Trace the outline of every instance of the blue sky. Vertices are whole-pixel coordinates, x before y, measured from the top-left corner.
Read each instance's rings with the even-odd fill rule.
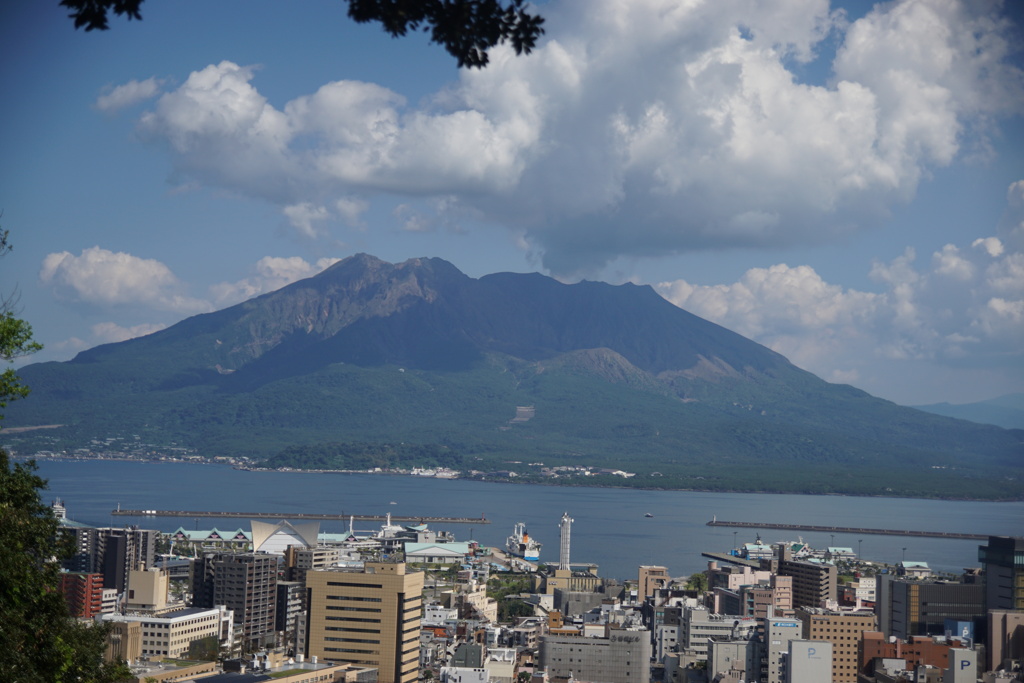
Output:
[[[15,250],[0,262],[0,293],[19,292],[19,308],[46,347],[34,360],[63,360],[90,346],[143,334],[314,274],[337,259],[364,251],[393,262],[426,255],[445,258],[472,277],[498,271],[541,271],[561,279],[648,283],[676,304],[767,345],[826,380],[849,383],[899,403],[968,402],[1024,390],[1024,85],[1020,11],[992,1],[910,0],[876,5],[817,1],[555,0],[541,5],[548,33],[529,58],[498,49],[484,71],[459,71],[452,58],[421,35],[392,40],[375,25],[354,25],[338,0],[284,6],[270,1],[146,2],[141,23],[114,18],[110,32],[77,32],[54,0],[0,9],[0,84],[8,95],[0,135],[0,225],[10,231]]]

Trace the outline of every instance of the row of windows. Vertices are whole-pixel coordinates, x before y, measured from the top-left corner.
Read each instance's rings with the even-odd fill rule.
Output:
[[[380,654],[379,650],[352,649],[350,648],[338,648],[328,647],[324,646],[324,651],[361,654],[372,655],[379,655]],[[328,638],[324,640],[339,640],[337,639],[332,639]]]
[[[330,605],[326,606],[326,610],[342,611],[363,612],[380,613],[382,609],[378,608],[363,608],[344,606],[333,606]]]
[[[358,597],[342,595],[328,595],[324,598],[331,600],[343,600],[361,602],[374,602],[378,603],[382,602],[382,598],[364,597]]]
[[[380,645],[380,639],[370,639],[348,638],[329,636],[325,636],[323,640],[334,642],[339,642],[358,643]]]
[[[366,633],[379,634],[381,630],[377,629],[368,629],[348,627],[342,627],[326,626],[324,630],[333,631],[338,631],[353,632]]]
[[[367,623],[381,623],[381,619],[367,618],[362,618],[347,616],[326,616],[325,619],[332,621],[343,621]]]
[[[380,584],[357,583],[347,582],[334,582],[328,581],[327,586],[347,587],[364,588],[381,589],[384,587]]]

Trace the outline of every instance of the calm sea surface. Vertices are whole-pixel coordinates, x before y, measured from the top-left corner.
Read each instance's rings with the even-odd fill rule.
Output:
[[[754,540],[755,531],[706,526],[714,514],[721,520],[748,521],[1008,535],[1024,534],[1024,502],[998,503],[791,495],[713,493],[516,485],[387,475],[238,471],[226,466],[98,460],[94,461],[39,461],[39,473],[50,481],[44,499],[63,498],[71,519],[95,526],[135,524],[170,532],[179,527],[232,530],[249,527],[245,519],[141,518],[111,516],[113,508],[187,510],[383,514],[488,518],[491,524],[432,525],[452,531],[458,540],[476,540],[486,545],[503,546],[515,522],[525,522],[531,535],[544,544],[540,560],[558,562],[559,518],[566,511],[573,517],[571,561],[597,563],[602,577],[635,578],[639,564],[665,564],[673,576],[688,575],[707,566],[702,551],[725,552],[736,544]],[[834,545],[861,549],[864,558],[895,563],[904,559],[928,562],[933,569],[957,572],[976,565],[978,541],[835,534]],[[830,534],[806,532],[802,539],[821,549],[834,543]],[[764,541],[796,540],[796,533],[765,529],[761,534]],[[347,522],[321,522],[321,531],[344,531]],[[377,530],[377,523],[356,523],[357,531]]]

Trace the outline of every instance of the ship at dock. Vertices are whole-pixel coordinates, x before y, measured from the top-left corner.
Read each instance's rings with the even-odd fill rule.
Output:
[[[520,522],[515,524],[513,533],[507,539],[506,546],[506,550],[509,554],[523,559],[529,561],[539,561],[539,554],[542,544],[530,537],[526,529],[525,523]]]

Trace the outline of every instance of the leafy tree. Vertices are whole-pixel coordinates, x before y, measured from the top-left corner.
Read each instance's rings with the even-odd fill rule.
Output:
[[[7,452],[0,448],[0,641],[4,646],[0,662],[0,680],[10,683],[62,683],[66,681],[97,683],[120,681],[131,676],[124,664],[103,662],[107,628],[80,623],[69,615],[67,604],[60,590],[60,557],[71,549],[61,542],[57,519],[41,499],[40,493],[47,483],[36,474],[34,460],[24,464],[12,463]],[[30,326],[12,312],[12,298],[0,301],[0,356],[5,362],[41,349],[32,339]],[[0,374],[0,408],[9,400],[24,397],[28,392],[11,368]],[[7,231],[0,231],[0,256],[10,251]]]
[[[35,473],[35,462],[11,463],[8,453],[0,449],[0,599],[0,642],[5,645],[0,662],[0,680],[10,683],[63,683],[67,681],[80,681],[84,683],[104,683],[124,680],[131,676],[124,664],[103,662],[108,628],[81,623],[69,616],[67,605],[59,589],[62,546],[58,541],[58,523],[50,508],[41,501],[40,494],[46,482]]]
[[[0,359],[8,363],[16,358],[31,354],[41,349],[41,345],[32,340],[32,330],[29,324],[15,316],[13,309],[18,295],[13,294],[0,300]],[[7,368],[0,375],[0,408],[6,407],[8,401],[22,398],[28,394],[28,388],[21,384],[13,368]],[[8,239],[9,231],[0,229],[0,257],[6,255],[12,248]],[[0,420],[4,416],[0,412]]]
[[[529,53],[543,33],[543,18],[524,10],[525,0],[470,0],[348,0],[350,18],[359,23],[380,22],[386,32],[395,37],[404,36],[410,31],[422,30],[431,34],[431,41],[441,45],[457,60],[460,67],[482,67],[488,64],[488,50],[499,44],[509,42],[517,54]],[[107,30],[109,13],[141,21],[140,6],[144,0],[61,0],[60,5],[69,9],[76,28]]]
[[[0,310],[0,359],[8,363],[14,359],[33,353],[43,347],[32,340],[32,327],[22,319],[17,318],[7,305],[3,305],[4,310]],[[0,375],[0,408],[6,407],[8,401],[25,397],[28,393],[28,387],[22,384],[13,368],[7,368]]]
[[[689,577],[686,584],[687,589],[702,593],[708,591],[708,582],[707,575],[702,572],[696,572]]]

